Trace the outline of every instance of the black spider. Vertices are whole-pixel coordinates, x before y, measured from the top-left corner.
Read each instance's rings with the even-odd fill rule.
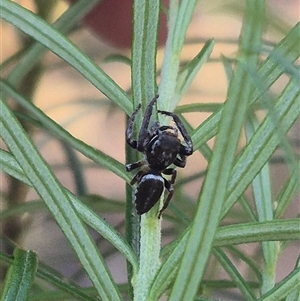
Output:
[[[153,107],[157,100],[158,94],[149,104],[146,109],[141,128],[138,136],[138,140],[133,140],[133,127],[136,116],[141,107],[141,104],[136,108],[129,120],[126,132],[126,141],[131,147],[145,154],[145,159],[131,164],[126,164],[126,170],[130,171],[139,167],[146,166],[136,174],[130,184],[138,183],[135,193],[135,202],[137,213],[140,215],[147,212],[157,203],[163,192],[164,188],[168,189],[168,194],[161,210],[159,211],[158,218],[160,218],[162,213],[167,207],[172,197],[174,190],[172,186],[176,178],[176,169],[167,167],[173,164],[182,168],[186,166],[186,157],[193,153],[193,147],[191,139],[179,118],[176,114],[170,112],[157,110],[160,113],[172,117],[177,127],[167,126],[160,126],[157,120],[149,130],[148,129]],[[184,139],[186,146],[182,145],[178,137],[178,129]],[[171,175],[171,180],[167,181],[161,174]]]

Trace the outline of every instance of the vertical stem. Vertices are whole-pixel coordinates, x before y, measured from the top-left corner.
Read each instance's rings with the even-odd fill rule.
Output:
[[[135,108],[140,102],[142,105],[142,112],[144,111],[148,103],[156,95],[156,65],[157,37],[159,18],[160,0],[144,0],[146,1],[135,0],[134,5],[133,22],[134,26],[133,31],[132,60],[132,89]],[[133,211],[127,213],[128,218],[127,223],[131,223],[126,228],[132,230],[131,237],[131,245],[134,238],[140,238],[139,250],[136,250],[140,257],[140,268],[138,273],[132,280],[134,295],[134,300],[139,301],[146,300],[149,288],[160,264],[159,258],[160,248],[161,222],[157,217],[157,205],[151,211],[141,217],[140,234],[138,232],[137,224],[139,220]],[[128,191],[127,198],[127,202],[134,211],[132,200],[132,194]],[[136,119],[138,124],[137,131],[139,132],[143,114],[139,114]],[[134,243],[136,248],[138,243],[135,239]]]
[[[135,301],[139,301],[146,300],[151,283],[152,284],[154,277],[160,266],[160,261],[159,256],[160,252],[161,230],[161,219],[157,219],[157,210],[151,210],[146,214],[142,215],[141,220],[141,229],[140,252],[140,267],[136,281],[135,286],[136,288],[134,298]],[[154,209],[158,207],[155,205]]]
[[[134,196],[134,192],[132,186],[126,183],[126,201],[127,199],[126,208],[126,222],[125,226],[126,238],[128,242],[136,254],[139,256],[140,250],[140,218],[137,214],[133,204]],[[126,146],[126,162],[134,162],[138,160],[137,152],[127,145]],[[138,276],[133,274],[132,265],[127,261],[127,266],[128,284],[132,283],[133,285],[135,282],[134,277]],[[129,285],[128,290],[129,295],[132,301],[134,293],[132,285]]]

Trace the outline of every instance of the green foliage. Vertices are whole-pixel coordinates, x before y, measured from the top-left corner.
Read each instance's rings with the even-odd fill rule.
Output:
[[[2,301],[7,300],[13,300],[17,301],[21,300],[25,300],[28,298],[32,284],[33,283],[37,266],[37,257],[35,253],[31,251],[26,251],[16,248],[14,251],[14,259],[12,264],[6,276],[3,292],[1,299]]]
[[[82,288],[38,261],[35,252],[22,250],[8,243],[15,251],[13,256],[0,252],[1,267],[9,267],[5,280],[1,300],[100,300],[157,300],[163,295],[168,295],[170,300],[212,300],[209,295],[218,289],[233,288],[246,300],[298,300],[300,293],[300,267],[298,262],[288,276],[276,284],[276,266],[282,252],[287,245],[300,239],[299,218],[287,219],[283,217],[299,188],[299,160],[288,137],[288,132],[299,117],[300,105],[299,67],[295,63],[299,58],[300,22],[291,28],[282,40],[265,55],[265,43],[263,36],[269,14],[264,2],[260,0],[247,0],[245,8],[238,7],[244,14],[237,54],[232,61],[225,57],[220,58],[229,83],[224,103],[194,104],[178,106],[179,101],[189,90],[199,71],[208,61],[217,42],[213,39],[208,40],[194,58],[182,65],[181,55],[197,1],[185,0],[180,1],[171,0],[168,10],[168,35],[160,72],[156,70],[157,34],[161,4],[159,0],[134,1],[133,13],[134,35],[131,60],[116,55],[109,58],[131,64],[132,99],[114,80],[65,36],[87,10],[98,1],[79,0],[52,25],[13,1],[1,0],[0,5],[0,17],[34,40],[27,50],[19,54],[19,60],[6,77],[1,79],[0,135],[6,146],[0,150],[0,167],[4,173],[35,190],[40,199],[10,207],[0,215],[0,221],[17,218],[19,214],[48,210],[62,231],[92,283],[90,288]],[[133,190],[127,185],[126,221],[126,238],[97,212],[126,212],[123,203],[101,197],[88,197],[73,195],[56,177],[53,166],[47,163],[32,140],[31,134],[20,121],[25,120],[33,126],[41,128],[63,143],[68,148],[77,151],[95,164],[129,183],[130,175],[126,173],[123,164],[105,152],[96,149],[72,135],[33,103],[29,95],[23,95],[18,90],[19,85],[40,59],[46,50],[50,50],[71,66],[126,114],[130,115],[137,104],[142,102],[142,110],[157,92],[164,101],[157,104],[161,110],[176,110],[179,114],[189,112],[212,112],[210,116],[195,129],[182,117],[191,134],[195,151],[202,154],[208,165],[206,172],[199,171],[188,178],[178,180],[176,190],[187,205],[183,211],[174,203],[170,204],[170,211],[163,214],[170,224],[173,239],[161,250],[161,220],[157,219],[157,206],[141,217],[137,216],[132,202]],[[87,225],[112,245],[112,250],[126,259],[128,266],[128,284],[117,285],[104,255],[98,250]],[[278,194],[274,196],[270,169],[274,152],[282,151],[282,162],[288,171],[288,175]],[[204,180],[197,200],[193,200],[184,192],[185,185],[203,176]],[[257,262],[238,248],[248,243],[257,243],[260,247],[261,260]],[[78,169],[79,185],[86,180],[80,176],[83,167],[80,160],[69,151],[69,158]],[[274,93],[269,89],[284,76],[288,80],[280,93]],[[133,162],[139,155],[126,148],[126,160]],[[24,110],[19,113],[10,108],[9,98]],[[236,258],[245,265],[247,273],[242,273],[234,262]],[[250,187],[253,194],[253,204],[244,192]],[[10,58],[0,66],[4,69],[15,59]],[[213,149],[206,142],[216,137]],[[223,225],[227,216],[232,217],[230,225]],[[241,135],[245,131],[246,141],[241,146]],[[217,277],[221,269],[228,278]],[[263,118],[258,118],[258,110],[265,112]],[[235,207],[238,203],[243,210],[237,213]],[[41,280],[48,285],[37,285]],[[162,123],[167,121],[160,116]]]

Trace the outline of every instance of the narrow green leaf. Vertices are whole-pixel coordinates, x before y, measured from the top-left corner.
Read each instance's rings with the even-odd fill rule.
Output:
[[[115,246],[125,257],[128,261],[132,264],[134,273],[136,274],[138,266],[137,259],[135,255],[132,250],[124,239],[104,220],[81,202],[79,199],[66,189],[64,189],[65,192],[74,206],[80,216],[85,222],[87,224]],[[29,179],[27,178],[19,164],[13,157],[11,154],[3,150],[0,150],[0,164],[2,171],[12,176],[26,184],[30,186],[33,186]],[[1,218],[5,218],[5,216],[1,216]]]
[[[228,92],[228,99],[224,106],[214,150],[211,160],[209,163],[208,170],[202,189],[198,208],[191,228],[190,233],[183,256],[170,297],[170,301],[181,300],[193,300],[196,294],[198,286],[201,280],[212,248],[214,236],[218,226],[221,217],[223,204],[225,200],[227,192],[227,186],[229,181],[238,142],[248,104],[250,93],[252,88],[249,80],[249,76],[245,68],[247,64],[256,66],[258,59],[257,52],[252,52],[252,49],[260,49],[261,38],[263,26],[262,22],[264,19],[264,2],[259,0],[248,0],[240,45],[240,52],[238,58],[238,62],[235,73],[231,81]]]
[[[0,3],[0,18],[12,24],[25,33],[46,47],[51,51],[60,57],[72,66],[105,95],[121,107],[126,114],[130,114],[132,110],[132,104],[125,92],[102,70],[84,54],[68,39],[40,18],[16,3],[8,0],[2,0]]]
[[[294,290],[299,291],[300,287],[300,267],[298,267],[285,278],[281,281],[275,285],[275,287],[260,298],[256,300],[259,301],[274,301],[283,300],[288,294],[293,292]]]
[[[235,165],[232,174],[231,180],[228,186],[228,196],[224,208],[224,217],[233,204],[243,192],[258,172],[267,161],[280,142],[280,138],[277,134],[273,127],[273,123],[271,118],[267,116],[264,122],[260,125],[260,129],[256,131],[254,136],[246,147],[244,151],[240,156]],[[292,228],[285,224],[288,221],[279,221],[277,225],[273,224],[278,229],[267,227],[258,223],[257,225],[249,224],[249,230],[253,228],[253,233],[246,231],[243,235],[239,229],[230,237],[226,235],[226,239],[221,243],[220,238],[217,233],[215,245],[223,245],[227,243],[230,244],[243,243],[256,241],[273,240],[293,239],[299,239],[297,232],[300,224],[296,221],[293,238],[288,233]],[[281,133],[285,133],[291,126],[299,115],[299,107],[298,103],[299,97],[299,88],[295,83],[291,82],[280,97],[277,103],[276,114],[279,121],[277,125],[281,128]],[[172,255],[162,267],[158,280],[154,282],[156,286],[151,290],[150,294],[158,294],[161,283],[166,284],[164,277],[168,277],[172,274],[169,269],[178,262],[182,250],[181,246],[186,244],[186,234],[178,244],[178,250],[174,250],[177,260]],[[271,237],[274,230],[279,236],[273,239]],[[287,232],[283,231],[281,236],[279,230],[286,227]],[[244,170],[246,172],[241,175],[240,172]],[[271,231],[266,234],[265,230],[268,232],[268,228]],[[269,147],[265,148],[266,143]],[[223,226],[220,230],[223,231]],[[240,236],[241,241],[238,240]],[[255,235],[256,230],[258,231]],[[264,236],[265,234],[269,237]]]
[[[275,218],[280,218],[287,207],[293,199],[293,197],[299,188],[300,183],[299,174],[300,173],[296,165],[296,167],[287,180],[285,184],[278,195],[276,202],[277,206],[276,205]]]
[[[0,80],[0,87],[1,91],[5,93],[11,97],[30,113],[31,113],[33,117],[40,121],[43,126],[50,131],[52,135],[54,135],[76,149],[84,155],[102,166],[113,172],[128,182],[130,181],[129,175],[125,171],[124,165],[119,162],[113,158],[102,152],[93,148],[82,141],[74,137],[61,126],[55,122],[50,118],[42,111],[31,102],[26,99],[21,95],[17,91],[4,81]]]
[[[9,153],[1,149],[0,150],[0,166],[2,171],[6,173],[24,183],[28,185],[31,185],[31,183],[23,172],[23,171],[18,163],[13,156]]]
[[[226,249],[230,251],[231,254],[241,262],[244,262],[249,268],[246,267],[247,271],[247,275],[251,275],[252,273],[253,272],[257,278],[258,282],[258,287],[261,287],[262,279],[262,277],[260,269],[260,262],[258,262],[256,258],[251,255],[253,254],[247,254],[243,248],[241,248],[234,246],[227,246]]]
[[[276,81],[285,70],[279,63],[275,58],[279,56],[285,58],[285,65],[289,64],[290,66],[299,56],[299,51],[298,42],[300,38],[300,22],[295,25],[283,40],[273,49],[268,57],[262,64],[258,71],[259,76],[264,79],[264,85],[266,90]],[[208,118],[200,125],[195,130],[192,136],[192,139],[194,143],[194,148],[197,149],[205,142],[209,140],[216,135],[220,120],[223,110],[222,106],[218,111],[213,114]],[[251,94],[250,100],[249,104],[254,103],[257,99],[261,92],[253,87]]]
[[[239,198],[239,204],[241,205],[243,212],[245,212],[247,217],[251,220],[249,221],[257,221],[257,215],[254,208],[252,208],[250,201],[242,194]],[[242,213],[242,214],[246,215],[243,213]]]
[[[69,192],[69,197],[72,203],[83,221],[103,236],[103,238],[111,242],[114,247],[118,249],[131,264],[133,269],[133,274],[136,275],[138,268],[138,262],[136,256],[129,245],[121,235],[110,225],[104,220],[99,217],[98,215],[83,204],[73,195]]]
[[[238,271],[227,256],[226,255],[220,248],[215,248],[213,251],[214,256],[215,256],[225,270],[231,278],[236,284],[242,294],[247,301],[253,301],[256,299],[255,297],[248,286],[246,282]]]
[[[56,288],[65,293],[73,297],[77,300],[86,301],[96,301],[100,299],[90,296],[83,292],[82,293],[82,288],[79,287],[66,281],[64,277],[58,275],[57,271],[54,271],[48,267],[45,266],[40,262],[35,273],[36,278],[42,279]],[[0,261],[8,265],[13,265],[13,259],[9,256],[0,252]],[[46,292],[47,296],[49,296],[49,292]],[[31,301],[32,296],[31,294],[30,299]],[[14,301],[16,299],[9,299]]]
[[[229,84],[233,75],[233,67],[229,60],[230,59],[228,59],[224,56],[222,54],[221,58],[221,62],[222,61],[226,76],[228,82]]]
[[[272,194],[270,172],[268,162],[262,168],[258,175],[254,178],[252,184],[253,190],[253,194],[257,212],[258,220],[261,222],[268,221],[273,219],[273,211]],[[277,242],[269,242],[262,242],[262,249],[264,261],[264,267],[262,273],[262,294],[266,292],[274,286],[275,280],[276,271],[276,267],[278,244]],[[259,126],[259,123],[255,115],[249,113],[245,121],[245,128],[247,141],[249,141],[252,137]],[[273,123],[274,128],[277,126]]]
[[[3,292],[1,297],[1,301],[26,301],[29,295],[31,287],[33,283],[38,263],[36,254],[32,251],[28,250],[28,251],[16,248],[13,253],[14,257],[13,263],[9,269],[5,279]]]
[[[274,111],[274,98],[269,95],[265,89],[264,80],[251,66],[247,66],[248,71],[254,86],[261,92],[260,102],[260,106],[265,109],[268,113],[273,123],[277,124],[278,120],[277,116]],[[283,152],[283,157],[285,158],[288,167],[291,171],[295,169],[296,161],[293,148],[290,144],[288,140],[282,132],[281,134],[281,130],[278,126],[276,129],[276,134],[281,137],[281,144],[280,146]],[[300,81],[300,76],[291,76],[291,80],[294,84]],[[280,62],[285,70],[286,68],[284,64]],[[295,68],[294,66],[290,68]]]
[[[28,213],[39,212],[43,210],[46,210],[47,208],[44,202],[40,201],[29,201],[31,202],[26,202],[3,211],[1,211],[0,217],[0,221],[1,221],[12,216],[25,214],[23,213]],[[3,168],[1,168],[4,173],[5,171],[8,175],[12,175],[10,173],[6,171],[7,166]],[[19,180],[22,182],[24,181]],[[1,153],[0,156],[2,155]]]
[[[216,233],[213,245],[217,247],[227,246],[257,242],[266,241],[279,241],[300,240],[299,224],[299,219],[293,219],[289,220],[274,220],[261,223],[256,222],[243,224],[232,225],[219,227]],[[189,235],[190,227],[189,227],[181,238],[177,241],[173,243],[174,245],[166,260],[158,272],[151,287],[149,294],[149,300],[157,300],[159,297],[167,288],[172,281],[179,266],[187,241]]]
[[[182,114],[180,113],[197,112],[214,112],[218,110],[222,105],[219,103],[192,103],[190,104],[177,106],[175,110],[175,113]]]
[[[80,196],[87,195],[88,191],[84,174],[83,164],[79,157],[78,153],[68,144],[65,142],[61,142],[61,145],[63,149],[64,154],[66,157],[66,162],[67,166],[69,166],[72,179],[74,183],[74,190],[76,195]]]
[[[54,22],[52,26],[60,32],[65,34],[70,31],[87,12],[99,2],[99,0],[81,0],[77,1],[68,9]],[[8,76],[7,79],[12,85],[17,86],[23,78],[36,64],[47,49],[47,48],[40,44],[37,41],[34,45],[30,46],[18,62],[18,63],[13,69]]]
[[[282,136],[286,134],[300,114],[300,108],[299,104],[300,94],[300,89],[298,84],[295,80],[291,80],[279,98],[274,108],[274,112],[267,115],[247,145],[243,150],[236,162],[233,169],[231,179],[228,185],[228,195],[225,204],[224,204],[222,216],[224,217],[239,197],[245,190],[257,174],[266,163],[275,150],[281,142]],[[277,123],[274,125],[273,118],[274,114],[277,118]],[[280,133],[275,129],[280,128]]]
[[[178,102],[187,91],[195,77],[198,73],[200,69],[203,65],[208,59],[213,50],[214,44],[215,46],[215,41],[212,39],[207,41],[199,53],[179,71],[176,87],[176,103]]]
[[[177,104],[178,100],[174,98],[176,89],[178,72],[179,72],[180,55],[185,39],[187,30],[191,20],[197,0],[182,0],[178,6],[178,1],[170,1],[170,4],[168,14],[168,33],[162,67],[161,72],[161,81],[159,87],[159,94],[163,102],[160,107],[160,109],[168,111],[173,111]]]
[[[144,110],[147,103],[156,95],[156,52],[157,36],[159,20],[160,6],[160,1],[156,0],[147,0],[145,1],[134,1],[134,8],[133,25],[134,30],[133,35],[132,58],[132,89],[135,106],[142,102],[142,109]]]
[[[259,222],[232,225],[220,227],[216,233],[215,239],[214,246],[218,246],[233,245],[253,242],[270,241],[277,241],[296,240],[300,239],[299,225],[300,219],[286,219],[284,220],[277,220],[267,221],[259,223]]]
[[[300,299],[300,289],[298,289],[296,288],[291,291],[293,292],[288,293],[287,297],[285,301],[299,301]],[[297,260],[296,267],[297,268],[299,268],[300,266],[300,255],[299,255]],[[299,277],[300,279],[300,276]]]
[[[84,227],[67,195],[33,145],[28,138],[18,122],[8,108],[5,103],[0,101],[0,115],[1,135],[5,143],[12,153],[41,198],[44,200],[62,230],[68,239],[99,294],[105,300],[120,300],[120,296],[102,259],[85,227]]]
[[[122,63],[126,65],[131,66],[131,59],[128,57],[124,55],[118,54],[111,54],[106,57],[105,56],[104,62],[109,63],[116,63],[114,62]]]

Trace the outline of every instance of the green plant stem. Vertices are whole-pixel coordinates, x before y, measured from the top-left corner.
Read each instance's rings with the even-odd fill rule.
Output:
[[[141,217],[140,257],[140,267],[135,284],[136,288],[134,298],[135,301],[146,300],[149,290],[151,284],[160,266],[160,261],[159,257],[160,253],[161,227],[161,220],[157,218],[157,210],[153,210]]]
[[[141,103],[143,113],[148,103],[156,95],[156,66],[157,36],[159,20],[160,0],[144,0],[146,1],[135,0],[134,3],[133,25],[134,23],[133,35],[132,58],[132,85],[133,97],[135,106]],[[139,262],[140,264],[138,273],[136,278],[132,280],[134,292],[134,300],[139,301],[145,301],[149,288],[158,269],[160,264],[159,258],[160,248],[161,223],[157,216],[157,210],[158,206],[154,206],[152,210],[141,217],[140,234],[136,233],[127,234],[131,239],[140,238]],[[132,224],[126,228],[137,232],[137,224],[139,217],[134,213],[127,212],[127,223]],[[135,210],[132,205],[135,195],[127,193],[127,203],[131,209]],[[138,132],[142,121],[142,114],[138,114],[136,121]],[[130,244],[136,244],[137,242],[130,241]]]
[[[135,209],[134,202],[134,190],[130,184],[126,184],[126,220],[125,227],[126,239],[129,244],[138,258],[140,254],[140,217],[137,213]],[[127,277],[129,285],[127,290],[132,301],[134,295],[132,283],[135,281],[131,278],[134,276],[132,266],[127,259]],[[126,145],[126,162],[134,162],[138,160],[137,152],[128,145]]]

